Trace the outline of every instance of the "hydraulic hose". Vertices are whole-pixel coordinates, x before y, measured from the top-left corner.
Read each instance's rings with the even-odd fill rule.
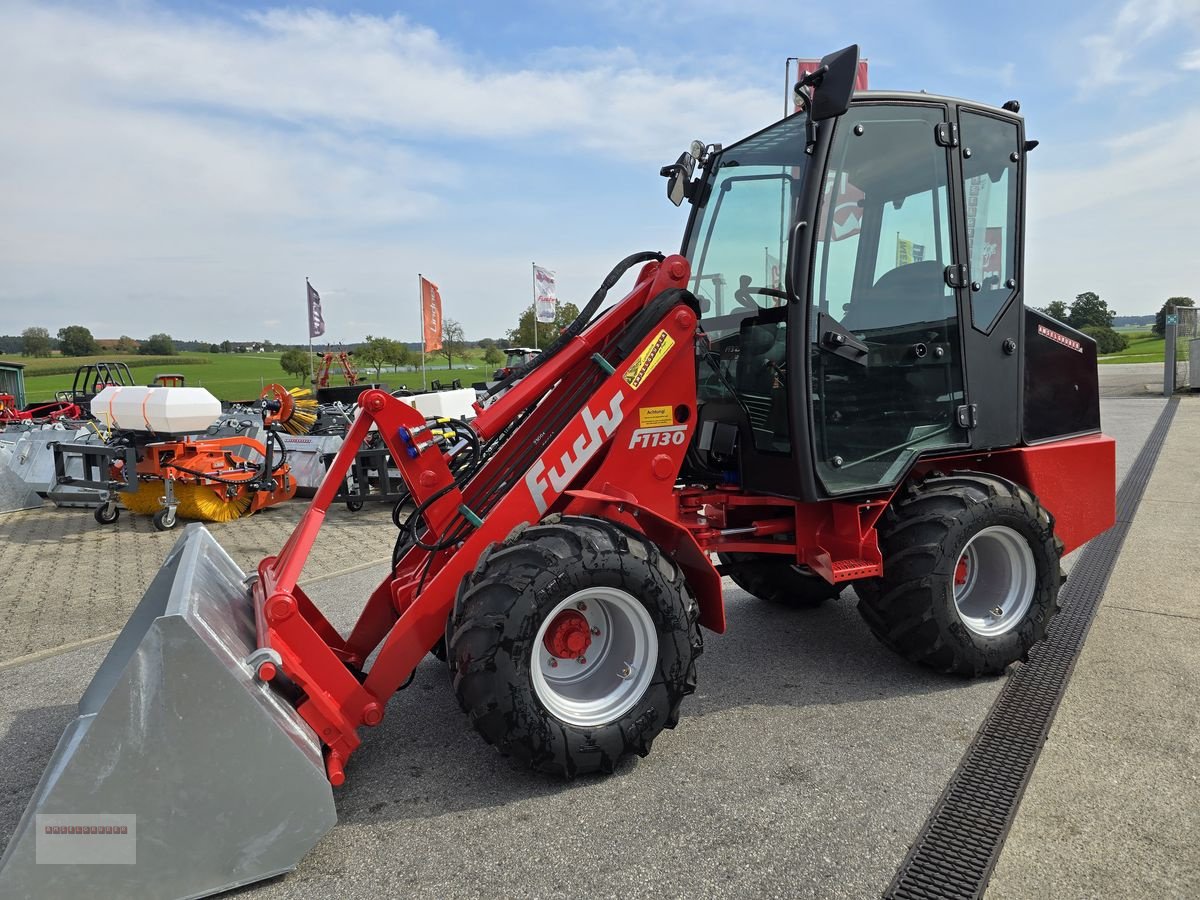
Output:
[[[641,251],[625,258],[613,268],[581,312],[544,351],[528,362],[516,367],[511,373],[486,392],[485,399],[497,394],[550,360],[576,336],[586,328],[604,301],[609,291],[624,275],[631,268],[642,263],[653,261],[661,262],[666,257],[659,251]]]

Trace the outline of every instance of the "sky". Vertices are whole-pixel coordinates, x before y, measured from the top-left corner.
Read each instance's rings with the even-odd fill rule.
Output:
[[[305,277],[322,293],[328,341],[359,341],[368,333],[416,340],[418,272],[440,284],[445,316],[462,322],[468,339],[503,335],[531,299],[531,261],[557,271],[560,298],[583,304],[614,263],[637,249],[677,251],[687,215],[668,203],[659,170],[696,138],[727,145],[782,115],[787,56],[817,57],[856,41],[869,62],[872,88],[925,90],[992,102],[1020,99],[1029,137],[1042,141],[1029,163],[1026,303],[1040,306],[1091,289],[1121,315],[1154,313],[1169,295],[1200,296],[1200,0],[1124,0],[1075,3],[856,2],[852,4],[633,0],[278,4],[234,2],[4,2],[0,20],[0,334],[83,323],[100,338],[165,332],[182,339],[305,341]]]

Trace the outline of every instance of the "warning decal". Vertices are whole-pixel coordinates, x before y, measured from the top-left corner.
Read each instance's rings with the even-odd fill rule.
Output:
[[[668,426],[673,424],[673,415],[671,406],[654,406],[639,408],[639,426],[643,428],[662,426]]]
[[[655,339],[644,352],[637,357],[622,376],[632,389],[639,389],[644,380],[654,369],[670,350],[675,343],[666,330],[661,330]]]

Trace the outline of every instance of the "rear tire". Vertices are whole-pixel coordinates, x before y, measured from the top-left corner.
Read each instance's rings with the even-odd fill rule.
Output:
[[[740,587],[748,593],[762,600],[798,608],[816,608],[828,600],[838,596],[845,585],[832,585],[817,575],[801,571],[786,557],[773,554],[741,553],[718,553],[718,559],[724,567],[724,572]]]
[[[566,777],[613,770],[619,760],[634,753],[645,756],[661,729],[675,727],[682,699],[696,690],[696,660],[702,649],[697,606],[678,567],[644,536],[599,518],[553,517],[545,523],[516,530],[508,539],[489,548],[461,585],[450,622],[449,661],[456,697],[476,729],[490,743],[534,769]]]
[[[963,472],[948,476],[936,475],[907,488],[888,509],[878,530],[884,565],[883,577],[855,583],[860,612],[877,638],[904,657],[943,672],[972,676],[1001,673],[1012,663],[1025,658],[1030,648],[1043,637],[1058,608],[1058,593],[1063,580],[1060,567],[1063,543],[1054,536],[1054,519],[1028,490],[1014,483],[992,475]]]

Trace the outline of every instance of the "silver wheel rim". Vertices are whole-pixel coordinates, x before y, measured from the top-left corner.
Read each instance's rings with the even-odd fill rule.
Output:
[[[565,723],[587,727],[602,725],[616,720],[632,709],[643,696],[654,674],[658,657],[658,635],[650,615],[638,599],[623,590],[607,587],[590,587],[573,594],[555,606],[541,624],[533,647],[532,680],[535,694],[547,711]],[[564,614],[576,622],[586,620],[589,645],[577,656],[556,656],[547,646],[547,635]]]
[[[1018,627],[1028,613],[1036,590],[1037,568],[1032,549],[1027,541],[1020,533],[1006,526],[989,526],[973,536],[959,556],[952,577],[956,607],[960,619],[969,630],[981,636],[992,637],[1003,635]]]

